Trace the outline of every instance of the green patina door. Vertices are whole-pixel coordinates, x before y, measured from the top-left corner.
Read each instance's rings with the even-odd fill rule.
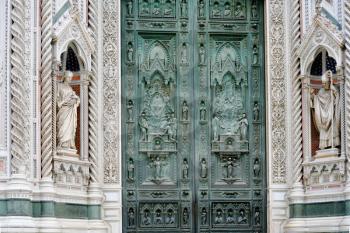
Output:
[[[261,233],[266,231],[265,128],[264,67],[263,1],[257,0],[122,0],[122,83],[123,103],[122,107],[123,175],[123,232],[203,232],[244,232]]]

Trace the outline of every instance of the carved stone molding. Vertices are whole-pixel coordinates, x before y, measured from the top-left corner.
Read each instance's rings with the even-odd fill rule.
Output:
[[[347,164],[347,182],[349,185],[350,169],[350,116],[350,64],[350,2],[348,1],[344,1],[344,15],[345,23],[344,21],[345,31],[345,47],[347,48],[345,52],[345,106],[345,120],[346,124],[345,128],[346,134],[346,157],[348,161]]]
[[[284,10],[285,2],[282,0],[273,0],[268,1],[269,7],[269,13],[270,17],[268,17],[269,29],[267,38],[269,38],[269,62],[268,67],[270,79],[270,91],[269,89],[271,103],[270,116],[269,120],[271,124],[270,128],[271,142],[271,157],[272,183],[279,184],[286,183],[286,167],[287,145],[286,108],[286,72],[285,63],[286,59],[285,54],[286,54],[285,31],[286,28]]]
[[[103,69],[104,73],[103,90],[104,103],[103,118],[104,126],[103,124],[104,136],[104,183],[120,183],[119,171],[120,167],[119,154],[120,129],[119,124],[120,95],[119,90],[120,83],[119,76],[119,42],[117,36],[119,32],[119,1],[113,0],[105,0],[103,3],[103,55],[104,53],[103,62]]]

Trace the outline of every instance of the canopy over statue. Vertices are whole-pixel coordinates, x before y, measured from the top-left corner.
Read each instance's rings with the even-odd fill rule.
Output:
[[[340,119],[339,92],[333,84],[331,71],[326,71],[322,78],[322,87],[316,95],[312,89],[311,91],[312,108],[314,108],[314,119],[315,125],[319,133],[319,148],[321,149],[334,148],[340,145]]]

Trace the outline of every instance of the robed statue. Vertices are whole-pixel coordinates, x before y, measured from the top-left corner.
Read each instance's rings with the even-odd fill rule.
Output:
[[[315,125],[319,133],[319,149],[333,148],[340,145],[340,108],[339,103],[340,99],[339,92],[335,86],[334,88],[332,77],[332,71],[326,71],[322,78],[322,87],[315,95],[315,90],[311,89],[311,106],[314,110],[314,119]]]
[[[80,100],[70,85],[71,80],[73,76],[73,73],[67,70],[64,75],[62,83],[58,83],[57,88],[57,138],[58,148],[65,149],[71,149],[75,150],[76,149],[75,145],[75,141],[77,125],[77,109],[80,103]]]

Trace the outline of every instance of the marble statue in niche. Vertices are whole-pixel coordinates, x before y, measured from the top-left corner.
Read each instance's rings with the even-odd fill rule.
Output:
[[[141,141],[147,141],[148,127],[149,129],[148,123],[145,112],[142,112],[139,120],[139,124],[141,131]]]
[[[207,212],[206,208],[202,208],[201,213],[201,225],[206,225],[207,223]]]
[[[187,15],[187,1],[185,0],[181,0],[180,9],[181,17],[186,17]]]
[[[157,16],[158,15],[160,14],[160,5],[159,0],[155,0],[153,4],[153,14]]]
[[[167,212],[167,214],[165,222],[167,224],[174,224],[175,222],[175,215],[173,210],[171,209],[170,208]]]
[[[176,136],[177,122],[176,118],[174,117],[174,113],[169,113],[167,119],[166,125],[164,127],[164,133],[168,135],[170,141],[174,141],[176,140]]]
[[[259,105],[258,102],[256,102],[254,103],[253,112],[253,120],[255,121],[259,121],[260,111]]]
[[[236,223],[235,222],[234,213],[232,209],[229,209],[227,213],[226,222],[228,224]]]
[[[219,141],[220,129],[223,128],[220,121],[219,115],[218,113],[214,113],[214,116],[212,121],[213,137],[214,137],[213,140],[215,141]]]
[[[127,108],[128,116],[128,120],[130,123],[133,119],[133,109],[134,105],[132,100],[129,100],[128,103]]]
[[[205,63],[205,58],[206,54],[204,44],[200,44],[199,51],[199,63],[202,65],[206,64]]]
[[[189,217],[189,213],[187,208],[184,208],[183,213],[183,224],[186,225],[188,224]]]
[[[181,55],[181,63],[183,64],[187,64],[188,62],[188,51],[186,43],[184,43],[182,44]]]
[[[247,224],[248,222],[248,221],[245,210],[244,209],[240,209],[239,211],[239,215],[237,219],[237,223],[240,224]]]
[[[260,162],[258,158],[257,157],[254,161],[253,169],[254,177],[259,177],[260,175],[260,168],[261,170],[260,166]]]
[[[314,89],[311,89],[311,106],[314,111],[314,119],[315,125],[319,133],[319,148],[321,149],[334,148],[340,145],[340,99],[339,92],[333,84],[332,71],[328,70],[322,77],[322,88],[316,94]]]
[[[145,209],[142,217],[142,221],[143,225],[150,225],[151,223],[151,219],[150,212],[147,208],[146,211]]]
[[[128,172],[128,179],[130,180],[134,180],[134,175],[135,167],[134,162],[132,158],[129,159],[127,170]]]
[[[154,176],[155,180],[160,180],[162,177],[162,167],[164,166],[162,161],[161,160],[159,156],[157,156],[153,162],[152,165],[154,172]]]
[[[57,138],[58,148],[61,149],[75,150],[76,149],[75,145],[75,141],[77,125],[77,109],[80,103],[80,98],[76,94],[70,85],[73,75],[73,73],[67,70],[64,75],[62,83],[58,83],[57,88]]]
[[[231,17],[231,7],[230,3],[226,2],[225,4],[224,15],[226,17]]]
[[[248,120],[246,114],[247,113],[243,113],[241,118],[239,122],[240,135],[240,139],[244,141],[246,141],[248,138],[248,133],[247,135],[248,129]]]
[[[187,158],[183,159],[182,170],[182,178],[184,179],[188,179],[189,171],[189,165],[187,159],[185,159]]]
[[[130,16],[132,16],[133,12],[133,0],[129,0],[127,3],[127,8],[129,17]]]
[[[212,14],[214,17],[218,17],[221,16],[221,12],[219,7],[219,3],[218,2],[214,2],[213,8],[212,10]]]
[[[259,207],[257,207],[255,208],[254,219],[254,224],[256,225],[260,225],[260,211]]]
[[[162,211],[159,209],[157,209],[155,214],[154,221],[155,224],[158,225],[163,223],[162,214],[161,216]]]
[[[200,103],[200,119],[201,121],[205,121],[206,119],[207,112],[206,105],[204,100],[203,99]]]
[[[257,65],[258,63],[258,49],[257,45],[253,45],[253,65]]]
[[[252,4],[251,9],[251,15],[253,19],[254,17],[254,19],[258,17],[257,3],[255,0]]]
[[[198,9],[199,7],[198,11],[199,17],[204,17],[204,10],[205,12],[204,7],[205,7],[204,2],[203,0],[200,0],[199,3]]]
[[[186,121],[189,119],[189,108],[187,102],[188,101],[183,101],[182,108],[182,118],[185,122]]]
[[[208,173],[208,169],[207,162],[205,158],[202,158],[201,162],[200,163],[200,177],[204,179],[207,178],[208,174],[206,173]]]
[[[216,215],[214,220],[215,224],[219,224],[223,223],[223,214],[221,209],[217,209],[216,211]]]
[[[130,42],[128,43],[127,56],[127,61],[129,62],[133,62],[133,57],[134,51],[132,42]]]
[[[128,215],[128,226],[134,226],[135,224],[135,215],[134,210],[133,208],[129,208]]]
[[[233,178],[235,176],[234,171],[235,163],[235,159],[232,159],[230,156],[227,160],[226,165],[226,174],[227,178]]]
[[[236,4],[235,11],[235,17],[238,18],[244,18],[245,16],[244,12],[244,8],[241,2],[237,2]]]

